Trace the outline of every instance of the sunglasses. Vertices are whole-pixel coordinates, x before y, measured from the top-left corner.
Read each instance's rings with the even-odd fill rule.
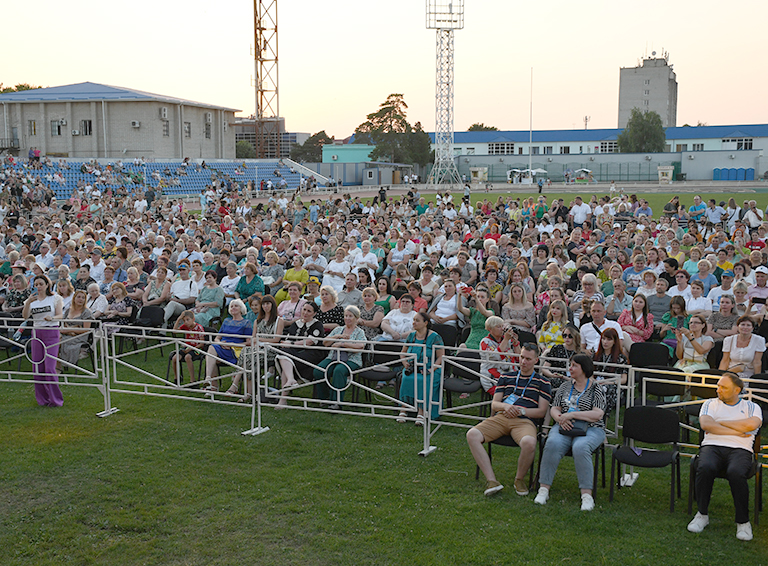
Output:
[[[573,335],[569,333],[568,334],[564,333],[563,334],[563,338],[573,338]]]

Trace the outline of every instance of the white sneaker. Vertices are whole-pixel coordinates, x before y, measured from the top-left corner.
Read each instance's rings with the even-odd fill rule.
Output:
[[[582,502],[581,507],[581,511],[591,511],[595,508],[595,503],[593,498],[591,494],[585,493],[581,495]]]
[[[698,511],[687,527],[688,531],[694,533],[698,533],[702,532],[705,527],[709,524],[709,519],[708,515],[704,515],[699,512]]]
[[[545,505],[547,503],[549,495],[549,489],[544,487],[540,487],[538,491],[537,495],[534,500],[534,503],[541,505]]]
[[[752,540],[753,536],[752,530],[750,521],[742,524],[737,524],[736,538],[743,541],[748,541]]]

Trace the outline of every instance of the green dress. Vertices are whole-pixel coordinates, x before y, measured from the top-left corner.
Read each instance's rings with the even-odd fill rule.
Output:
[[[409,346],[407,352],[416,355],[416,366],[409,371],[403,370],[399,395],[400,400],[409,404],[418,404],[422,409],[424,405],[424,377],[425,369],[428,378],[427,393],[431,397],[428,401],[431,417],[436,420],[439,416],[439,394],[441,383],[441,370],[439,366],[432,367],[435,349],[443,349],[444,344],[440,335],[433,331],[429,331],[426,340],[417,340],[415,330],[407,337],[406,342]],[[422,346],[426,343],[426,352]],[[426,353],[426,360],[423,358]]]
[[[466,342],[466,348],[479,350],[481,340],[488,335],[488,331],[485,329],[485,325],[487,318],[478,310],[471,306],[470,311],[470,324],[471,330]]]
[[[225,294],[222,288],[218,286],[211,288],[205,286],[200,290],[197,301],[201,303],[218,302],[220,306],[224,301]],[[195,313],[195,321],[199,323],[203,326],[210,326],[210,321],[221,316],[221,307],[210,307],[205,312]]]
[[[244,274],[240,279],[234,291],[239,294],[240,298],[245,301],[257,292],[263,295],[265,287],[262,279],[258,275],[254,275],[250,283],[246,281],[246,277]]]
[[[387,295],[386,297],[379,300],[373,304],[381,306],[384,310],[385,317],[387,313],[391,310],[390,299],[391,295]]]

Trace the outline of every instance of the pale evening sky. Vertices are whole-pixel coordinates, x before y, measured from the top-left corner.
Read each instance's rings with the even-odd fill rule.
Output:
[[[646,52],[668,50],[679,82],[678,125],[768,123],[768,78],[764,66],[768,41],[755,24],[768,20],[768,1],[742,0],[730,4],[712,0],[643,1],[557,0],[537,4],[497,0],[465,0],[465,28],[456,32],[455,91],[455,130],[462,131],[478,121],[506,130],[528,130],[530,69],[534,68],[534,129],[583,128],[583,115],[591,115],[590,128],[613,128],[617,125],[619,68],[635,66]],[[40,0],[32,4],[16,2],[3,6],[4,42],[8,47],[0,71],[0,79],[7,87],[23,81],[48,87],[87,81],[131,88],[241,109],[245,115],[254,112],[253,65],[253,2],[247,0],[201,1],[136,0],[128,4],[85,0],[69,3]],[[410,122],[421,121],[426,131],[434,130],[435,31],[426,29],[424,0],[279,0],[280,109],[290,131],[314,133],[324,129],[331,136],[346,137],[392,92],[404,93]]]

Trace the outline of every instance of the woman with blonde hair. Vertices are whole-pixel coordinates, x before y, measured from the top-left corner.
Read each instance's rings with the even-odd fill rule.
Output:
[[[563,301],[557,300],[550,303],[547,315],[547,319],[538,334],[538,343],[544,349],[550,348],[556,344],[563,344],[563,330],[568,324],[567,307]]]
[[[536,323],[536,315],[534,307],[527,299],[524,287],[521,283],[516,283],[511,286],[509,293],[509,299],[502,308],[502,318],[509,324],[523,330],[531,332],[535,331]]]

